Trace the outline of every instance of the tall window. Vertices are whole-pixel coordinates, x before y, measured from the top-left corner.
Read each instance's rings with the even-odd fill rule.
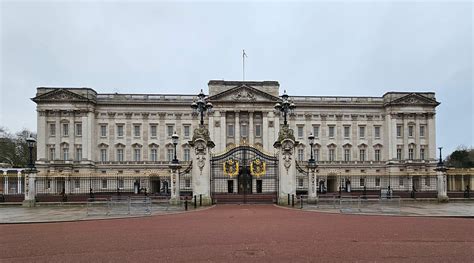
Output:
[[[157,149],[153,148],[152,150],[151,148],[151,152],[150,157],[151,161],[156,162],[158,160],[157,155]]]
[[[365,178],[360,178],[360,186],[363,187],[365,186]]]
[[[300,148],[298,150],[298,161],[303,161],[304,159],[304,149]]]
[[[397,137],[402,137],[402,125],[397,125],[396,128],[397,133]]]
[[[334,138],[335,134],[335,126],[328,126],[329,132],[329,138]]]
[[[80,147],[76,148],[76,159],[77,161],[81,161],[82,159],[82,149],[83,148]]]
[[[107,179],[103,179],[101,183],[101,188],[106,189],[107,187]]]
[[[428,176],[426,176],[425,179],[425,186],[430,186],[431,185],[430,181],[430,177]]]
[[[107,151],[106,149],[102,149],[100,150],[101,156],[101,160],[102,162],[106,162],[107,160]]]
[[[335,149],[331,148],[330,150],[329,148],[329,161],[334,161],[335,159]]]
[[[190,126],[188,125],[184,125],[184,137],[189,137],[190,135]]]
[[[404,185],[404,181],[403,177],[399,177],[399,186],[403,186]]]
[[[415,126],[412,125],[408,126],[408,135],[409,137],[413,137],[414,135],[414,127]]]
[[[56,124],[54,123],[50,123],[49,126],[49,132],[50,136],[55,136],[56,134]]]
[[[380,134],[381,128],[380,126],[375,126],[374,129],[374,134],[375,138],[380,138]]]
[[[313,135],[316,137],[314,138],[319,138],[319,127],[320,126],[317,125],[313,126]]]
[[[174,150],[172,148],[168,148],[170,149],[167,149],[167,153],[168,161],[171,162],[174,158]]]
[[[118,187],[119,189],[123,189],[124,187],[124,180],[125,179],[122,178],[118,179]]]
[[[255,136],[257,137],[261,137],[262,129],[261,131],[261,126],[260,124],[256,124],[255,127]]]
[[[350,126],[344,126],[344,138],[350,138]]]
[[[420,128],[420,134],[419,132],[420,136],[421,137],[425,137],[425,125],[421,125]]]
[[[397,160],[401,160],[402,158],[402,150],[403,149],[399,148],[397,150]]]
[[[100,125],[100,136],[102,137],[106,137],[107,135],[107,126],[105,125]]]
[[[242,123],[240,132],[242,137],[246,138],[248,135],[248,131],[247,127],[248,128],[247,124],[243,124]]]
[[[421,160],[425,160],[425,149],[424,148],[420,148],[420,158]]]
[[[134,149],[134,161],[141,161],[141,149]]]
[[[124,153],[123,149],[117,149],[117,161],[122,162],[124,161]]]
[[[74,182],[74,187],[75,189],[79,189],[80,187],[80,180],[79,179],[75,179]]]
[[[315,161],[319,161],[320,152],[319,148],[314,148],[313,156],[315,160]]]
[[[75,126],[75,135],[78,136],[82,136],[82,123],[76,123]]]
[[[365,138],[365,126],[359,126],[359,137],[361,138]]]
[[[366,159],[366,150],[364,149],[360,149],[359,154],[360,152],[359,156],[360,154],[360,161],[365,161]]]
[[[66,145],[63,149],[63,160],[65,161],[69,160],[69,149]]]
[[[344,149],[344,161],[348,162],[349,160],[350,162],[350,149]]]
[[[376,177],[375,180],[375,186],[378,187],[380,186],[380,177]]]
[[[380,149],[375,149],[375,161],[380,161]]]
[[[234,137],[234,125],[232,124],[228,124],[227,127],[227,136],[230,137]]]
[[[409,160],[413,160],[414,158],[414,149],[413,148],[409,148],[408,151],[408,156]]]
[[[55,160],[55,149],[54,147],[49,149],[50,150],[49,153],[49,159],[51,160]]]
[[[304,134],[304,127],[302,126],[298,126],[297,128],[297,132],[298,138],[303,138]]]
[[[141,135],[141,129],[140,125],[134,125],[134,137],[140,137]]]
[[[124,127],[121,123],[120,125],[117,125],[117,137],[123,137],[124,135]]]
[[[150,135],[152,138],[156,138],[157,136],[157,125],[151,125],[150,128]]]
[[[168,137],[171,137],[173,135],[174,131],[174,125],[167,125],[167,133]]]
[[[188,160],[189,162],[191,158],[190,157],[190,150],[189,148],[185,148],[184,151],[184,161],[188,162]]]
[[[63,136],[68,136],[69,134],[69,124],[67,123],[63,123],[62,128],[63,126]]]

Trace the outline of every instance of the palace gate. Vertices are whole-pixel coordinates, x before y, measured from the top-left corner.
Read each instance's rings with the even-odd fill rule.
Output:
[[[211,196],[216,203],[273,203],[277,201],[278,187],[278,158],[264,153],[253,147],[248,145],[244,146],[239,146],[232,149],[223,154],[211,157]]]

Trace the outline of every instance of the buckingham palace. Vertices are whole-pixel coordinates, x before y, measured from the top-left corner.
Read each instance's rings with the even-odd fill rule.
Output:
[[[33,100],[37,105],[37,177],[45,179],[37,182],[37,193],[62,191],[68,194],[87,192],[139,192],[143,189],[149,194],[177,196],[187,194],[200,194],[210,198],[228,195],[269,195],[283,198],[288,194],[316,195],[337,192],[385,191],[404,192],[437,192],[436,166],[437,162],[435,111],[439,104],[433,92],[387,92],[381,96],[369,97],[321,96],[299,96],[297,87],[281,87],[278,81],[236,81],[210,80],[208,84],[208,95],[197,87],[195,94],[142,94],[98,93],[90,88],[59,88],[39,87]]]

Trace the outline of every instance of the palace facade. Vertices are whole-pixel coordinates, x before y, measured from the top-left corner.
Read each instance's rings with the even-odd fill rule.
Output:
[[[389,187],[396,191],[436,191],[436,130],[435,111],[439,104],[433,92],[388,92],[379,97],[292,96],[297,93],[297,88],[287,87],[290,99],[296,107],[288,116],[288,124],[295,137],[294,157],[296,161],[296,192],[306,193],[311,185],[306,166],[311,154],[308,136],[314,134],[313,156],[317,164],[316,172],[318,191],[323,192],[370,190],[379,190]],[[75,176],[79,178],[86,174],[113,178],[123,175],[148,179],[139,182],[151,192],[160,192],[170,179],[170,163],[174,156],[174,146],[170,138],[175,131],[178,135],[177,156],[184,170],[194,169],[191,164],[195,154],[191,142],[195,129],[199,127],[200,116],[189,107],[196,98],[196,94],[137,94],[99,93],[89,88],[57,88],[39,87],[33,101],[37,103],[38,120],[37,139],[37,162],[38,176],[62,177]],[[213,159],[241,146],[248,146],[260,154],[271,157],[280,154],[274,146],[283,123],[283,115],[275,110],[275,104],[281,100],[282,89],[277,81],[235,81],[211,80],[208,84],[208,100],[214,107],[204,115],[204,123],[215,146],[210,150]],[[232,178],[221,187],[223,192],[232,193],[240,191],[238,179]],[[193,177],[183,174],[181,190],[193,191]],[[250,192],[262,192],[262,182],[253,181]],[[63,181],[59,187],[68,188],[81,187],[81,182],[67,185]],[[106,187],[119,188],[120,182]],[[148,178],[155,178],[161,183],[155,184]],[[278,174],[276,167],[274,177],[284,176]]]

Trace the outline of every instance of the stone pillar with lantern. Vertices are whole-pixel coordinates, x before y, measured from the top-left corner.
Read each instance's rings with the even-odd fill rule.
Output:
[[[442,147],[439,147],[440,154],[439,159],[439,161],[435,170],[437,175],[437,198],[439,202],[447,202],[449,201],[449,197],[447,195],[447,169],[444,164],[442,160],[442,155],[441,150],[442,152]]]
[[[314,136],[311,132],[308,138],[310,147],[310,158],[308,161],[309,178],[308,201],[310,203],[316,203],[317,201],[317,183],[318,179],[315,173],[317,166],[313,153],[314,140]]]
[[[24,200],[22,204],[23,206],[28,207],[33,207],[36,205],[36,201],[35,197],[36,195],[35,190],[36,176],[37,172],[33,159],[33,150],[35,146],[36,141],[33,137],[29,136],[31,137],[27,138],[27,142],[29,149],[29,163],[27,171],[26,169],[25,180],[25,188]]]
[[[179,175],[179,171],[181,167],[181,166],[178,159],[177,158],[177,151],[176,147],[178,143],[179,137],[175,131],[173,135],[172,136],[172,142],[174,146],[174,157],[169,166],[169,167],[171,171],[171,178],[170,182],[171,186],[171,191],[170,204],[175,205],[179,205],[180,203],[180,194]]]

